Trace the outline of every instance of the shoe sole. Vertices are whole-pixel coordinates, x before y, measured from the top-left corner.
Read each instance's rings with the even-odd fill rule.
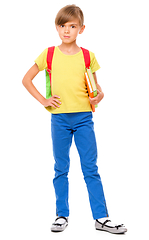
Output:
[[[57,233],[62,232],[67,228],[68,224],[67,224],[63,230],[52,230],[51,228],[51,232]]]
[[[101,231],[102,231],[114,234],[124,234],[128,231],[126,230],[125,230],[121,232],[113,232],[106,229],[100,229],[96,228],[96,230]]]

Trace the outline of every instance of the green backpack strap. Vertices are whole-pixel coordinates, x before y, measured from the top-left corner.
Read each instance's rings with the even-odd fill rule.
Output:
[[[47,69],[45,70],[46,74],[46,97],[47,99],[51,97],[52,95],[52,88],[51,90],[52,83],[51,85],[52,81],[51,78],[52,62],[54,52],[55,46],[51,47],[48,48],[47,57]]]

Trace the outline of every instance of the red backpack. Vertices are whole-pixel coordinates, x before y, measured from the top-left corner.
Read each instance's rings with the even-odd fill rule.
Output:
[[[54,45],[53,47],[49,47],[48,49],[47,58],[47,63],[46,78],[46,97],[47,99],[51,97],[52,95],[52,87],[51,89],[52,83],[51,75],[52,67],[52,61],[55,48]],[[81,47],[83,53],[85,65],[86,68],[89,68],[90,66],[90,54],[88,50],[84,48]],[[92,110],[95,111],[94,107],[93,106]]]

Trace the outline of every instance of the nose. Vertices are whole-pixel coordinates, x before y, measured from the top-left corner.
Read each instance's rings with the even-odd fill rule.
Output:
[[[69,27],[67,25],[65,28],[65,33],[68,33],[69,31]]]

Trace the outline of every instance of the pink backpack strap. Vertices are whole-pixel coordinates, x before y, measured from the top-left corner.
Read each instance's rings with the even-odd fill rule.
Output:
[[[84,48],[81,47],[84,57],[85,64],[86,68],[89,68],[90,66],[90,54],[88,50]]]

